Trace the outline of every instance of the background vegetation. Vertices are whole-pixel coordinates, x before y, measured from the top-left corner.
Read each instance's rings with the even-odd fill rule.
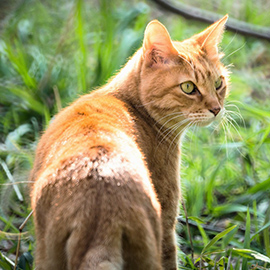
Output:
[[[151,19],[156,18],[163,22],[169,30],[173,39],[182,40],[204,29],[207,25],[193,21],[189,21],[160,9],[150,1],[106,1],[24,0],[26,1],[13,1],[5,7],[8,15],[2,16],[0,42],[0,227],[0,268],[8,270],[13,268],[18,237],[19,227],[30,212],[27,184],[27,177],[32,166],[35,148],[41,132],[48,124],[53,115],[80,95],[100,86],[124,64],[126,60],[141,44],[144,28]],[[183,145],[182,169],[181,173],[183,199],[186,211],[182,210],[177,231],[181,238],[181,252],[179,248],[180,269],[270,269],[270,168],[269,164],[270,154],[270,47],[268,42],[242,36],[234,33],[226,32],[221,46],[226,55],[223,60],[226,65],[230,65],[231,75],[230,95],[227,101],[227,119],[214,128],[193,129],[189,132]],[[222,15],[229,13],[231,17],[255,24],[270,27],[270,1],[234,0],[209,1],[189,0],[189,4],[216,12]],[[19,265],[21,269],[33,269],[32,260],[35,240],[31,218],[23,230]],[[189,227],[185,222],[187,215]]]

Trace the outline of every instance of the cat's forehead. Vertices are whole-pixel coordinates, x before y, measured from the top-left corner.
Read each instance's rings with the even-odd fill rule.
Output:
[[[191,71],[194,75],[196,83],[197,82],[203,82],[211,80],[215,80],[221,75],[221,71],[219,67],[216,63],[211,62],[210,60],[205,57],[201,56],[197,56],[196,58],[190,59],[190,60],[192,67],[192,71]]]
[[[188,40],[184,42],[174,42],[174,45],[179,52],[179,61],[184,64],[188,73],[194,78],[196,82],[205,81],[211,79],[215,80],[221,75],[222,71],[222,65],[220,62],[214,61],[203,51],[197,43],[192,40]]]

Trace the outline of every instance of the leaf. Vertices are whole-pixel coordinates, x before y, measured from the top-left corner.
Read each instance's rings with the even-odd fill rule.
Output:
[[[232,226],[229,228],[218,234],[204,247],[201,253],[202,254],[204,254],[206,250],[210,248],[213,245],[220,239],[226,235],[236,227],[238,225],[233,225],[235,226]]]
[[[31,252],[26,252],[22,254],[19,258],[18,264],[17,266],[17,270],[21,270],[19,269],[26,270],[30,270],[32,269],[31,265],[33,264],[33,258],[31,254],[29,253]]]
[[[237,255],[246,258],[251,259],[255,259],[266,262],[266,263],[270,263],[270,258],[256,251],[248,249],[242,249],[232,248],[232,253],[233,255]]]
[[[205,232],[204,228],[199,224],[197,222],[197,226],[200,232],[203,239],[204,246],[205,245],[209,242],[209,239],[206,233]]]
[[[225,214],[236,212],[246,212],[247,210],[247,206],[246,206],[239,204],[232,203],[228,203],[228,204],[221,206],[215,207],[213,210],[214,217],[215,216],[219,216]]]
[[[196,224],[205,224],[205,222],[201,219],[197,217],[193,216],[189,216],[188,218],[189,220],[193,220],[194,221],[198,223]]]

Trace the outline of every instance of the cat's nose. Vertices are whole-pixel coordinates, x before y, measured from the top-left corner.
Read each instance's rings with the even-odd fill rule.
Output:
[[[216,117],[219,112],[220,112],[221,108],[220,107],[216,107],[208,110],[215,115]]]

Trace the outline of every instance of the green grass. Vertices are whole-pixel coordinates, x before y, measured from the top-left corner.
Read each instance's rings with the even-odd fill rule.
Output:
[[[152,18],[158,18],[166,25],[174,39],[181,40],[199,32],[208,25],[186,20],[181,17],[160,11],[151,2],[143,1],[111,1],[101,0],[98,5],[88,1],[40,1],[28,0],[16,8],[3,26],[0,42],[0,216],[0,268],[12,270],[20,225],[31,211],[27,188],[27,178],[33,163],[34,151],[41,132],[47,126],[54,114],[80,95],[103,84],[124,64],[126,60],[141,44],[145,26]],[[219,125],[216,130],[212,128],[194,129],[187,134],[183,147],[181,176],[182,180],[182,193],[186,211],[181,211],[180,218],[182,225],[177,228],[181,244],[179,251],[180,269],[270,269],[270,242],[270,157],[270,48],[269,43],[227,32],[221,46],[226,55],[223,60],[226,65],[232,64],[230,94],[227,100],[228,122]],[[228,13],[241,20],[264,26],[270,26],[269,15],[262,1],[248,1],[236,6],[234,1],[220,1],[219,5],[194,0],[188,3],[224,14]],[[31,218],[23,231],[19,262],[22,269],[33,269],[32,258],[35,241]],[[188,218],[189,230],[185,222],[186,214]]]

